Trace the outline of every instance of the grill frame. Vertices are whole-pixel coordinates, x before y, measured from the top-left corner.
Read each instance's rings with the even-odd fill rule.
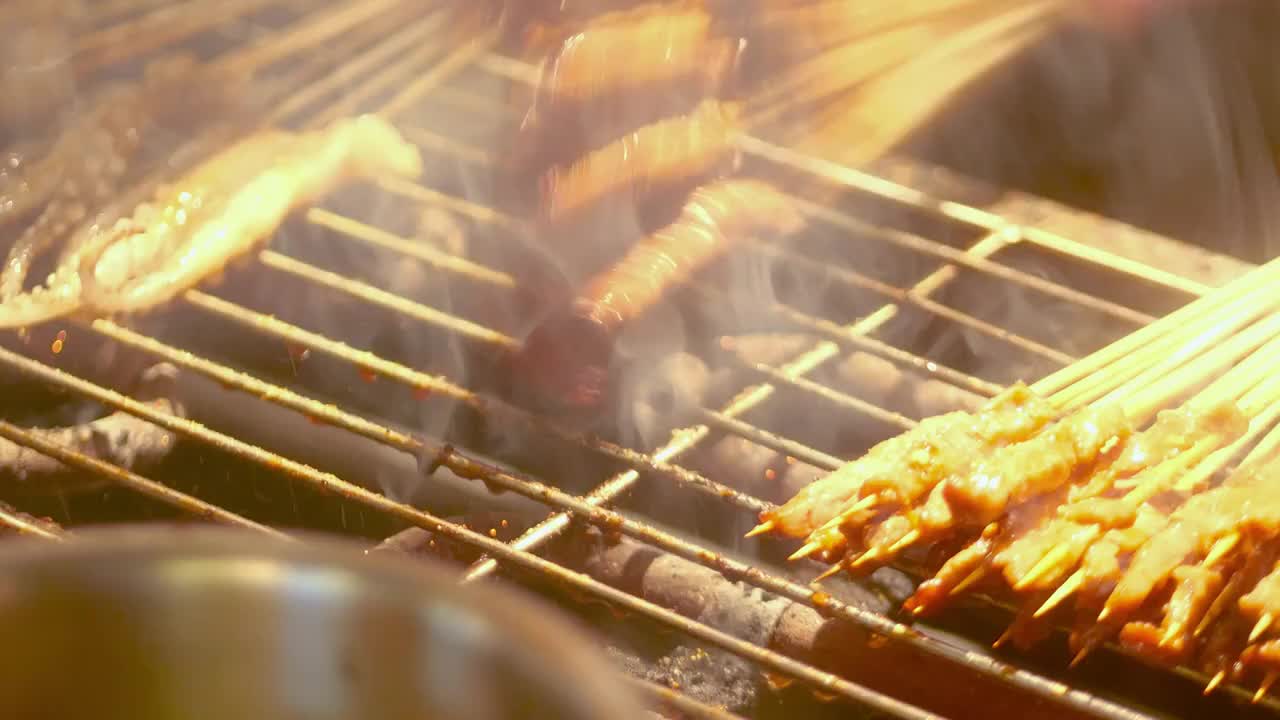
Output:
[[[1091,717],[1137,720],[1147,715],[992,657],[951,646],[893,620],[820,595],[815,590],[608,508],[643,479],[688,486],[751,514],[769,508],[768,503],[679,465],[679,458],[718,433],[731,433],[820,467],[835,467],[838,458],[740,419],[784,390],[815,393],[848,410],[904,429],[915,423],[908,417],[806,379],[805,375],[853,350],[865,351],[990,396],[998,386],[872,337],[904,304],[951,321],[967,322],[960,312],[931,298],[965,271],[989,274],[1059,298],[1080,300],[1077,292],[991,259],[1014,246],[1028,246],[1114,271],[1193,299],[1212,286],[966,203],[945,201],[887,177],[804,157],[751,136],[739,141],[741,151],[837,185],[973,228],[978,238],[962,250],[900,232],[896,239],[933,255],[940,265],[911,287],[879,287],[887,299],[880,309],[846,327],[786,307],[772,311],[822,338],[813,348],[781,366],[757,364],[741,368],[759,377],[724,408],[701,408],[692,426],[676,430],[667,444],[648,454],[558,426],[442,377],[431,376],[196,289],[186,293],[181,302],[255,332],[300,345],[409,388],[444,395],[482,414],[500,416],[630,467],[578,496],[524,474],[499,468],[462,450],[418,437],[186,351],[105,318],[78,327],[244,393],[412,456],[424,468],[438,466],[544,504],[554,515],[509,544],[350,483],[334,475],[138,401],[30,356],[0,347],[0,366],[155,424],[185,438],[268,467],[310,487],[483,551],[489,557],[469,567],[460,582],[483,580],[504,565],[531,571],[818,687],[898,717],[925,718],[933,715],[800,661],[750,643],[582,575],[537,554],[577,520],[627,536],[920,651]],[[267,119],[276,120],[308,110],[360,73],[381,69],[378,79],[309,117],[317,125],[389,91],[379,108],[390,117],[449,92],[441,86],[465,68],[475,68],[518,84],[534,81],[530,66],[495,53],[496,31],[480,34],[463,45],[425,45],[383,69],[390,50],[442,35],[448,17],[440,8],[387,39],[374,42],[330,78],[300,88]],[[256,0],[245,7],[297,10],[300,25],[267,32],[226,58],[230,66],[261,67],[311,48],[395,5],[394,0],[351,0],[310,16],[303,3]],[[209,521],[231,524],[278,536],[282,532],[139,475],[52,444],[11,423],[0,421],[0,437]],[[503,333],[330,272],[269,248],[256,253],[260,264],[484,343],[507,347],[514,341]],[[304,214],[305,221],[358,241],[410,255],[436,269],[500,287],[515,287],[515,278],[474,262],[414,245],[388,232],[317,206]],[[128,47],[103,42],[76,56],[83,77],[147,51],[165,48],[231,18],[210,11],[155,42]],[[514,221],[490,208],[413,183],[383,181],[378,190],[446,209],[478,221],[510,226]],[[0,524],[22,534],[51,539],[73,532],[2,505]],[[666,689],[646,686],[648,693],[701,718],[728,716]],[[425,131],[405,131],[416,142],[465,157],[470,150]],[[1029,349],[1037,343],[971,317],[974,329]],[[1097,298],[1099,307],[1138,326],[1153,316]],[[828,221],[858,222],[826,207],[805,208]],[[1054,362],[1070,362],[1071,356],[1046,347]],[[916,176],[921,168],[898,164],[896,169]],[[1223,277],[1242,272],[1242,265],[1223,271]]]

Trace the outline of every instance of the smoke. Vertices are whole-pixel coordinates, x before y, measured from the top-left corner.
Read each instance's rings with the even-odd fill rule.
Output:
[[[1276,176],[1273,144],[1280,99],[1273,72],[1277,51],[1271,38],[1280,16],[1273,2],[1219,2],[1186,7],[1172,2],[1139,29],[1117,36],[1081,26],[1067,26],[982,83],[941,120],[916,139],[909,151],[1005,187],[1015,186],[1210,249],[1258,261],[1274,254]]]

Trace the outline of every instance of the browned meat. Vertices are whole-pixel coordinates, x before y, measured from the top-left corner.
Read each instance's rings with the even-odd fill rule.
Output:
[[[969,474],[949,478],[944,486],[944,496],[956,516],[953,522],[971,526],[983,526],[996,519],[1013,505],[1039,494],[1061,487],[1097,461],[1106,450],[1125,440],[1131,430],[1122,410],[1114,405],[1098,408],[1090,408],[1066,418],[1043,434],[1005,448],[981,460]]]
[[[1246,485],[1230,487],[1226,486],[1207,491],[1191,499],[1171,516],[1169,525],[1143,545],[1135,554],[1133,562],[1121,578],[1107,602],[1107,612],[1123,616],[1141,605],[1151,593],[1165,586],[1172,571],[1179,565],[1204,557],[1217,541],[1230,535],[1259,533],[1273,537],[1280,524],[1280,498],[1254,487]]]
[[[736,106],[706,99],[690,114],[674,117],[646,126],[591,152],[568,166],[551,170],[543,179],[541,212],[547,220],[554,222],[570,219],[595,207],[605,199],[615,197],[632,207],[667,187],[707,176],[731,149],[731,140],[735,130]]]
[[[1053,417],[1054,411],[1046,401],[1036,396],[1024,385],[1018,384],[990,401],[978,413],[955,412],[926,419],[911,430],[877,444],[863,456],[807,487],[780,508],[763,514],[762,521],[774,523],[776,532],[792,537],[804,537],[836,518],[851,504],[864,498],[884,496],[889,503],[904,504],[915,502],[952,474],[963,470],[975,458],[990,450],[1032,435]]]
[[[1188,409],[1163,412],[1149,429],[1133,437],[1115,460],[1082,485],[1071,488],[1069,496],[1074,499],[1050,512],[1030,530],[1014,537],[996,556],[995,563],[1002,566],[1009,584],[1020,591],[1057,586],[1072,571],[1093,542],[1106,530],[1131,525],[1152,491],[1172,485],[1186,468],[1182,461],[1190,457],[1186,453],[1198,441],[1211,437],[1223,444],[1235,440],[1247,429],[1247,423],[1233,404],[1207,413]],[[1124,494],[1114,497],[1096,497],[1117,490]],[[1135,485],[1139,490],[1120,489],[1116,484]]]
[[[713,37],[711,16],[704,10],[694,7],[662,7],[646,6],[638,10],[604,16],[562,42],[545,63],[535,102],[535,112],[563,103],[579,108],[585,103],[604,97],[635,101],[636,93],[647,90],[669,93],[686,86],[698,97],[714,94],[733,55],[734,44],[729,39]]]
[[[1268,574],[1259,581],[1255,587],[1241,597],[1238,604],[1240,612],[1251,622],[1258,623],[1265,615],[1268,619],[1267,626],[1272,625],[1280,616],[1280,566],[1277,566]],[[1260,627],[1259,632],[1266,632],[1270,627]]]
[[[601,403],[616,332],[658,303],[670,289],[724,254],[736,239],[752,235],[792,233],[803,225],[803,219],[787,198],[762,181],[724,179],[696,190],[675,222],[633,246],[621,261],[594,278],[566,312],[554,316],[537,328],[526,341],[516,364],[527,390],[534,390],[540,403],[589,408]]]

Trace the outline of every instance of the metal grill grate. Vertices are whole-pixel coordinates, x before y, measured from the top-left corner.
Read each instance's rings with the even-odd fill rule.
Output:
[[[663,529],[664,520],[612,509],[640,487],[697,493],[749,523],[771,503],[683,461],[715,440],[733,436],[819,469],[835,468],[844,449],[769,427],[768,408],[797,398],[833,416],[829,423],[875,428],[872,440],[913,425],[917,417],[813,379],[815,373],[859,352],[976,395],[990,397],[1008,379],[993,365],[950,366],[942,349],[914,342],[898,325],[926,322],[996,346],[1028,367],[1052,370],[1208,290],[1224,277],[1201,283],[960,201],[948,202],[885,178],[797,155],[757,137],[739,139],[749,170],[836,190],[855,208],[800,202],[813,223],[832,233],[910,260],[907,279],[850,262],[836,266],[791,246],[753,242],[748,251],[860,299],[850,318],[836,319],[781,297],[762,309],[774,326],[817,339],[783,362],[754,362],[726,350],[707,361],[748,379],[724,406],[700,408],[651,453],[592,436],[528,413],[458,379],[407,365],[326,321],[316,326],[254,309],[253,295],[213,287],[185,293],[178,307],[239,347],[287,348],[290,359],[365,376],[348,395],[273,378],[233,351],[213,353],[163,322],[96,320],[35,329],[0,348],[0,368],[159,427],[174,438],[289,478],[288,489],[334,496],[345,528],[349,511],[359,514],[353,534],[378,537],[408,524],[483,553],[461,579],[470,583],[503,569],[540,577],[753,661],[761,668],[895,717],[926,718],[934,714],[768,647],[743,640],[568,567],[547,550],[578,521],[642,543],[740,581],[1052,707],[1067,715],[1136,720],[1144,713],[830,596],[764,560],[743,561],[689,532]],[[96,4],[77,43],[76,68],[85,81],[180,44],[204,49],[212,59],[264,71],[268,81],[292,82],[268,120],[307,127],[353,111],[376,111],[395,121],[432,159],[478,169],[490,162],[489,150],[427,121],[440,107],[509,122],[503,102],[474,91],[477,86],[532,83],[531,67],[493,52],[494,35],[476,37],[462,46],[445,43],[449,20],[442,10],[415,13],[392,0],[354,0],[346,3],[258,0],[219,4],[121,0]],[[350,250],[405,260],[437,276],[507,297],[520,291],[516,277],[505,270],[416,241],[377,210],[387,204],[448,211],[479,233],[519,233],[519,222],[450,189],[387,179],[366,190],[365,205],[329,204],[305,212],[288,231]],[[395,450],[415,464],[438,468],[536,502],[552,514],[509,543],[407,504],[299,457],[330,441],[337,433]],[[506,424],[621,469],[584,492],[556,477],[496,465],[463,447],[426,439],[368,411],[361,394],[383,396],[389,384],[405,391],[395,396],[458,406],[489,422]],[[260,251],[248,273],[402,319],[406,326],[442,331],[497,352],[515,345],[510,329],[386,290],[378,278],[352,278],[341,256],[325,259],[299,248],[303,239]],[[212,490],[145,477],[11,422],[0,422],[0,437],[184,515],[280,535],[278,517],[229,509]],[[189,396],[185,415],[134,394],[75,359],[76,348],[90,338],[178,367],[183,377],[213,381],[205,404]],[[1007,326],[987,308],[967,306],[972,293],[947,293],[964,283],[1035,296],[1067,307],[1079,326],[1096,328],[1072,351],[1054,338]],[[59,526],[36,517],[50,502],[17,493],[0,507],[0,523],[19,533],[54,539],[74,531],[80,514],[57,498]],[[287,454],[265,449],[272,442],[240,432],[235,396],[285,409],[308,421],[290,425]],[[729,717],[669,689],[642,683],[645,690],[692,717]],[[681,291],[701,300],[730,300],[715,283],[699,281]],[[1038,267],[1069,268],[1049,279],[1026,270],[1027,257]],[[125,514],[115,520],[145,521],[147,513]],[[469,498],[479,504],[492,497],[483,491]]]

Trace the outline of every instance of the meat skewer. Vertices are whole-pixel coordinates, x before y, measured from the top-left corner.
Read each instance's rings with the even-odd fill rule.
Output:
[[[213,73],[197,68],[193,57],[182,55],[149,64],[141,81],[106,90],[74,124],[61,133],[46,154],[0,185],[0,226],[9,218],[20,218],[43,206],[34,221],[27,226],[9,250],[0,277],[0,302],[18,297],[35,256],[90,216],[94,209],[115,194],[125,173],[134,165],[144,137],[157,125],[173,121],[175,117],[194,118],[200,123],[221,115],[234,97],[236,83],[222,73]]]
[[[377,117],[368,115],[338,121],[321,130],[296,133],[272,130],[254,133],[199,165],[170,186],[159,189],[154,199],[108,229],[81,261],[84,300],[94,313],[139,312],[163,304],[268,238],[293,209],[312,202],[340,186],[357,180],[393,176],[411,179],[422,173],[422,160],[416,148],[401,137],[394,127]]]
[[[887,517],[844,520],[838,531],[866,549],[861,556],[841,563],[859,571],[889,560],[915,544],[936,541],[955,533],[976,532],[1032,498],[1053,495],[1099,461],[1110,462],[1109,455],[1128,438],[1132,422],[1141,425],[1172,397],[1176,397],[1186,386],[1249,353],[1280,331],[1280,316],[1254,326],[1204,357],[1130,397],[1115,392],[1097,404],[1074,412],[1052,427],[1027,439],[995,450],[966,468],[955,470],[932,488],[920,503],[900,508]],[[833,544],[830,531],[822,533],[808,544]],[[869,509],[856,503],[850,508]]]
[[[528,377],[524,386],[537,389],[539,400],[580,408],[595,407],[601,400],[614,340],[621,328],[656,304],[668,288],[683,281],[725,253],[738,238],[762,234],[783,235],[798,231],[805,221],[786,197],[763,182],[743,179],[715,181],[696,190],[673,223],[637,243],[616,265],[592,279],[567,310],[540,325],[528,338],[516,360],[519,373]]]
[[[595,150],[566,167],[552,169],[543,179],[543,214],[550,222],[560,222],[595,207],[606,198],[620,196],[635,204],[670,184],[697,179],[709,173],[730,150],[738,111],[735,105],[707,99],[688,115],[677,116],[646,126]]]
[[[1014,405],[1034,407],[1028,417],[1039,418],[1023,431],[1009,436],[1011,440],[1027,439],[1059,412],[1055,406],[1082,399],[1090,403],[1141,376],[1146,367],[1156,363],[1149,358],[1175,358],[1184,362],[1193,359],[1195,352],[1184,352],[1185,348],[1199,349],[1223,335],[1223,327],[1238,329],[1237,310],[1280,305],[1273,296],[1269,303],[1256,303],[1259,296],[1267,294],[1271,278],[1280,268],[1279,259],[1245,277],[1124,338],[1030,387],[1030,393]],[[845,513],[856,514],[874,506],[879,501],[867,499],[877,493],[861,491],[861,480],[851,483],[841,479],[859,477],[858,465],[865,460],[857,460],[799,494],[782,508],[766,512],[752,535],[775,532],[792,537],[804,537]],[[924,420],[915,430],[877,446],[864,457],[866,462],[898,462],[912,445],[911,435],[936,435],[949,426],[963,427],[968,421],[964,416],[950,414]],[[899,495],[913,502],[932,487],[931,483],[915,492]],[[1005,395],[1006,400],[1025,391],[1014,385]],[[895,469],[888,473],[892,477],[910,477],[915,475]],[[844,502],[866,502],[864,507],[841,507]],[[1077,389],[1084,381],[1090,385],[1083,396]],[[935,472],[943,478],[952,471],[943,467]],[[807,555],[824,547],[820,544],[809,548]],[[994,410],[1003,403],[994,401],[987,407]],[[992,418],[997,425],[1011,421]],[[1072,369],[1080,365],[1080,373]]]
[[[545,60],[532,111],[535,115],[561,105],[580,110],[584,104],[608,98],[629,98],[647,92],[675,93],[688,83],[695,97],[714,95],[733,56],[735,43],[728,38],[714,36],[711,15],[703,8],[692,6],[645,5],[635,9],[620,11],[596,18],[584,29],[568,38]]]

